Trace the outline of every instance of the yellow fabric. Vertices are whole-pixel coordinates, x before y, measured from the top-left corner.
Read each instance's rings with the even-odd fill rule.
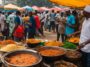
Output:
[[[70,6],[70,7],[79,8],[84,7],[88,4],[87,3],[79,0],[50,0],[50,1],[59,5]]]
[[[5,5],[4,8],[5,9],[19,9],[21,8],[17,6],[12,4],[7,4],[9,5]]]
[[[80,1],[84,2],[90,5],[90,0],[77,0]]]
[[[81,1],[85,2],[90,5],[90,0],[83,0]]]
[[[23,17],[23,21],[27,23],[28,22],[30,17],[28,15],[27,17]]]

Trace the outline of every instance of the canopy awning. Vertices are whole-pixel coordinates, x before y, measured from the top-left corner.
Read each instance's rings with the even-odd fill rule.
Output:
[[[78,0],[84,2],[90,5],[90,0]]]
[[[40,8],[36,6],[32,6],[33,9],[36,10],[40,10]]]
[[[19,9],[21,8],[17,6],[12,4],[7,4],[9,5],[5,5],[4,8],[5,9]]]
[[[40,7],[41,10],[47,10],[45,11],[50,10],[49,8],[45,7]]]
[[[50,1],[59,5],[67,6],[75,8],[81,8],[86,6],[87,4],[88,3],[77,0],[50,0]]]
[[[29,6],[26,6],[21,8],[25,8],[23,9],[30,11],[33,11],[33,8]]]
[[[64,9],[57,7],[53,7],[55,8],[51,8],[50,10],[61,11]]]

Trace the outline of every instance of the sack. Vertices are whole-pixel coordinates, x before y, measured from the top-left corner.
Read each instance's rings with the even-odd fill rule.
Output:
[[[23,25],[19,25],[16,29],[13,35],[18,38],[23,38],[24,34],[24,26]]]

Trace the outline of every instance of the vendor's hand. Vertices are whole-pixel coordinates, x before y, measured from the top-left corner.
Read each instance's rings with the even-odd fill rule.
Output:
[[[77,51],[81,51],[81,48],[78,46],[76,50]]]
[[[84,45],[80,44],[82,45],[78,46],[78,49],[80,49],[84,47]]]

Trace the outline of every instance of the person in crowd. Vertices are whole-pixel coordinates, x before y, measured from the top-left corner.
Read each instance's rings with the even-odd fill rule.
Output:
[[[66,11],[66,16],[67,14],[66,19],[66,23],[65,30],[66,40],[68,36],[69,37],[70,37],[72,33],[73,34],[75,31],[75,19],[74,15],[71,14],[71,13],[70,10]]]
[[[79,19],[79,18],[78,14],[76,10],[73,10],[72,13],[74,15],[75,19],[75,32],[79,31],[80,24]]]
[[[60,19],[61,18],[60,13],[60,11],[57,11],[55,18],[58,19]],[[58,26],[59,24],[57,20],[56,21],[55,23],[56,27],[56,31],[58,34]]]
[[[79,22],[80,26],[79,29],[81,30],[83,22],[85,18],[83,14],[83,11],[79,11]]]
[[[11,13],[11,12],[6,13],[8,14],[6,19],[5,28],[4,26],[4,31],[2,32],[5,39],[8,39],[9,37],[9,32],[10,32],[9,28],[8,17]]]
[[[2,33],[4,31],[6,20],[5,16],[3,15],[1,11],[0,12],[0,32]]]
[[[37,11],[37,15],[38,15],[41,21],[42,18],[41,14],[43,14],[41,12]]]
[[[29,20],[29,24],[28,22],[29,26],[29,31],[28,38],[34,38],[36,34],[36,22],[32,12],[29,12],[30,19]]]
[[[38,15],[37,11],[35,11],[34,16],[36,23],[36,29],[38,36],[40,33],[43,37],[44,35],[41,29],[41,24],[40,17]]]
[[[29,30],[29,23],[28,25],[29,21],[29,17],[30,18],[28,14],[26,14],[23,18],[24,25],[25,29],[25,39],[27,39],[27,36],[29,32],[28,28]]]
[[[16,12],[15,23],[15,27],[13,32],[14,40],[18,42],[24,39],[23,36],[24,38],[24,30],[23,21],[21,16],[21,12],[19,11]]]
[[[9,13],[11,14],[7,17],[7,21],[9,29],[9,36],[11,39],[13,35],[13,31],[15,27],[15,17],[16,17],[15,13]]]
[[[83,67],[90,67],[90,5],[89,5],[87,6],[86,6],[83,13],[85,17],[85,19],[83,23],[80,37],[80,44],[79,48],[80,48],[83,55],[82,60],[83,64],[82,62]]]
[[[53,9],[52,12],[50,14],[50,27],[49,31],[51,31],[52,28],[53,32],[55,32],[55,15],[56,15]]]
[[[49,16],[49,12],[47,10],[44,15],[44,26],[46,32],[48,28],[48,26]]]
[[[79,23],[75,25],[76,32],[75,30],[75,33],[71,34],[74,36],[80,36],[80,34],[83,22],[85,18],[82,12],[83,11],[78,11],[78,13]],[[76,25],[80,25],[78,26],[76,26]],[[76,28],[77,27],[79,28]]]
[[[16,28],[18,25],[22,25],[23,24],[22,15],[21,17],[21,12],[19,11],[16,12],[15,23]]]
[[[65,40],[65,22],[66,18],[64,17],[64,13],[62,11],[61,16],[60,18],[57,18],[58,23],[58,27],[57,36],[57,40],[58,42],[61,36],[61,41],[64,42]]]
[[[41,30],[44,36],[44,19],[45,17],[43,12],[40,13],[42,14],[39,14],[40,19],[41,23]]]

